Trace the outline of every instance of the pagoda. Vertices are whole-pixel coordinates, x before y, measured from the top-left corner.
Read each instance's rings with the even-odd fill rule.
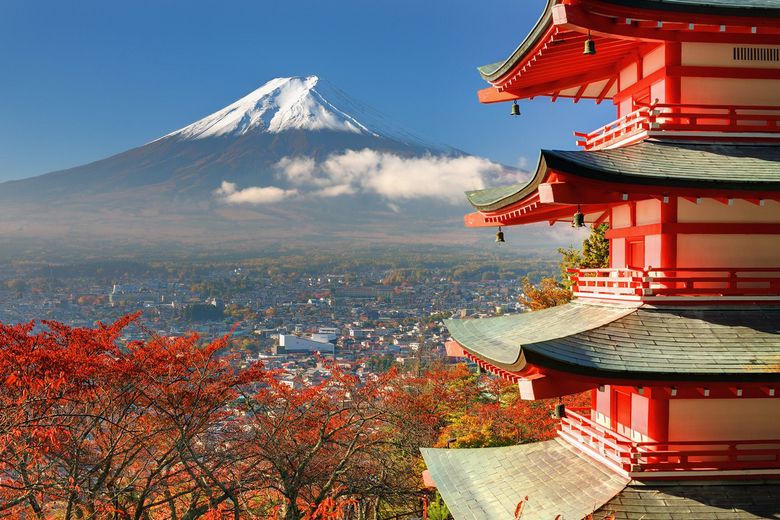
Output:
[[[530,182],[466,193],[475,211],[464,218],[467,227],[499,227],[544,222],[578,226],[608,224],[609,268],[572,270],[573,301],[550,309],[492,318],[447,321],[452,339],[447,351],[457,351],[489,372],[517,383],[522,399],[537,400],[590,391],[593,400],[587,409],[556,408],[560,420],[557,439],[538,443],[483,449],[423,449],[428,481],[438,489],[455,519],[514,519],[518,510],[522,519],[639,518],[780,518],[780,0],[549,0],[535,27],[506,60],[478,69],[489,85],[478,93],[481,103],[511,102],[511,114],[518,114],[517,100],[537,98],[612,101],[618,119],[589,133],[575,132],[577,151],[543,150]]]

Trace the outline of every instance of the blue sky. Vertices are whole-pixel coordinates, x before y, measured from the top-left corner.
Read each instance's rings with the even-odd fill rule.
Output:
[[[0,115],[0,180],[25,177],[89,162],[142,144],[196,120],[232,102],[275,76],[318,74],[420,136],[510,165],[535,164],[539,148],[573,148],[572,130],[591,130],[613,119],[614,110],[609,102],[597,108],[591,101],[551,103],[548,98],[522,102],[523,117],[510,118],[508,105],[479,105],[475,92],[485,85],[474,68],[506,57],[533,25],[544,7],[544,0],[352,0],[244,1],[102,0],[58,1],[4,0],[0,5]]]

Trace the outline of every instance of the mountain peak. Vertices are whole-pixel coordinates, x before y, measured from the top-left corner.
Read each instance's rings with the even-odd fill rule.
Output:
[[[337,88],[315,75],[301,77],[284,77],[272,79],[257,89],[224,108],[196,122],[165,136],[188,140],[231,135],[242,135],[250,132],[279,133],[291,130],[319,131],[327,130],[369,135],[399,140],[409,143],[420,143],[419,139],[407,132],[390,124],[382,115],[350,97]]]

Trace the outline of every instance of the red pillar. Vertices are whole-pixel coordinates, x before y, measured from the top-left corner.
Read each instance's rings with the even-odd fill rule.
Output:
[[[669,400],[662,389],[653,388],[650,392],[648,403],[648,431],[647,435],[654,441],[661,442],[668,440],[669,424]]]
[[[676,104],[681,103],[681,80],[679,76],[667,76],[665,83],[665,103],[672,104]],[[666,67],[676,67],[681,65],[681,43],[677,42],[665,42],[665,63]]]
[[[677,234],[669,231],[663,231],[661,237],[661,267],[671,268],[677,266]],[[661,224],[673,224],[677,222],[678,199],[674,196],[669,196],[662,199],[661,210]]]

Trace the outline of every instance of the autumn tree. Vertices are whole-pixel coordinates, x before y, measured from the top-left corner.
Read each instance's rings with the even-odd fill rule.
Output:
[[[609,266],[609,241],[605,235],[609,225],[605,223],[592,227],[589,235],[583,242],[581,249],[569,248],[559,248],[558,252],[561,254],[560,269],[560,280],[552,277],[544,278],[535,286],[528,277],[523,278],[521,282],[523,292],[520,298],[521,303],[532,310],[538,310],[568,303],[572,299],[571,286],[571,280],[567,269],[576,268],[605,268]]]

